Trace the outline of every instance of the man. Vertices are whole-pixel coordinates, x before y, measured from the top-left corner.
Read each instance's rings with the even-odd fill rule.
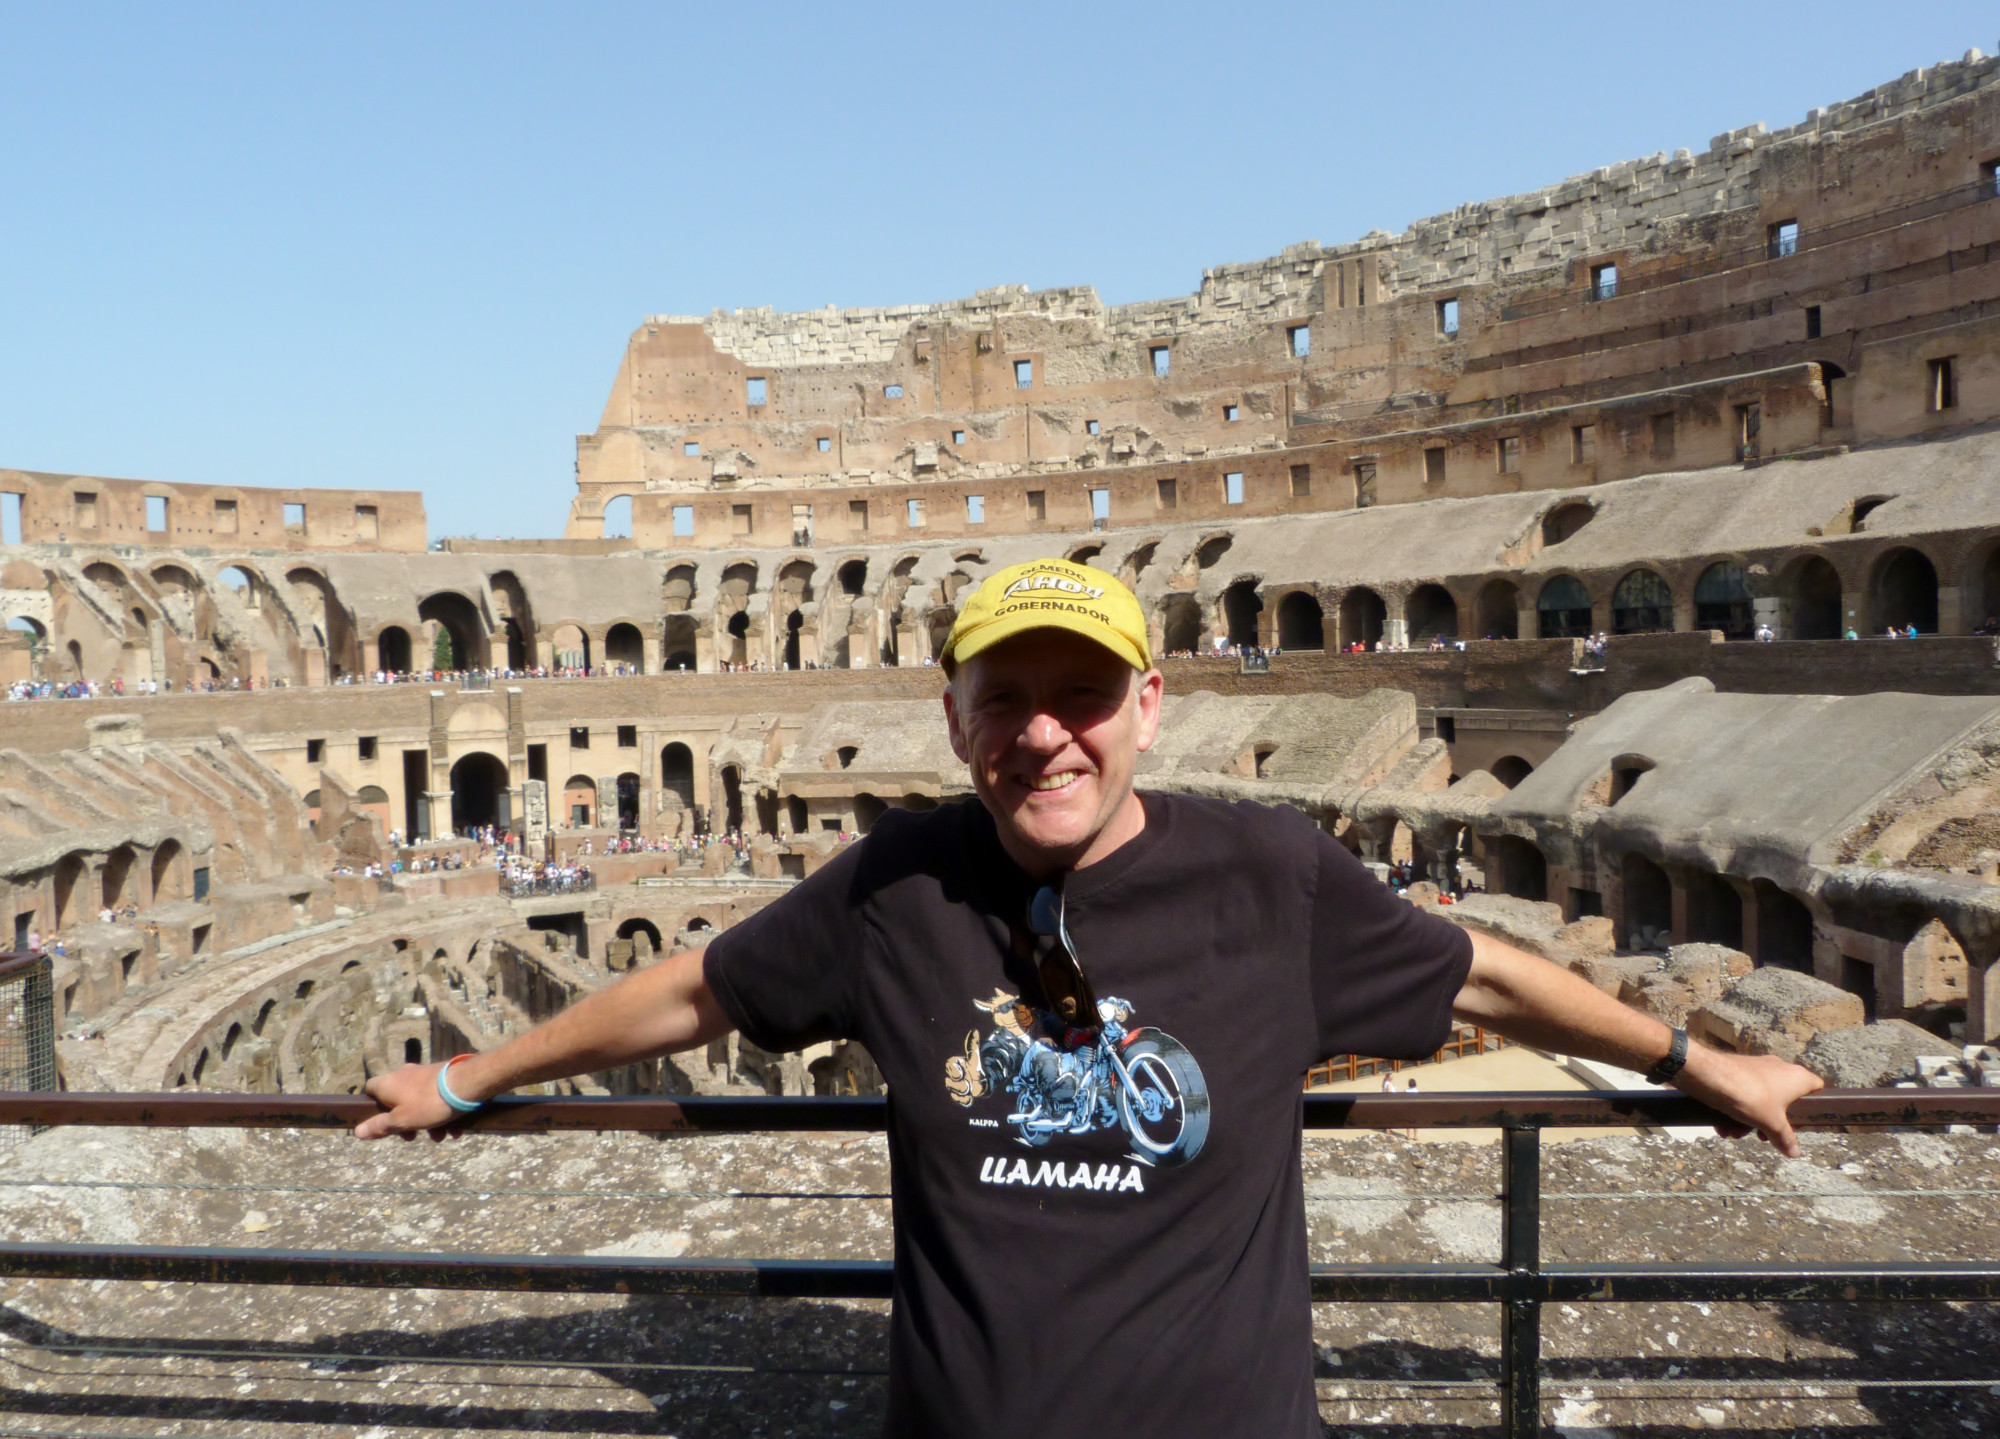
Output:
[[[1448,924],[1400,900],[1298,810],[1135,793],[1134,770],[1159,730],[1162,688],[1137,600],[1105,572],[1051,559],[1001,570],[966,603],[944,647],[946,725],[978,798],[920,814],[890,812],[861,843],[697,954],[676,954],[496,1050],[437,1066],[410,1066],[368,1084],[386,1111],[358,1127],[363,1138],[438,1128],[462,1105],[513,1087],[701,1046],[734,1026],[772,1051],[844,1036],[865,1044],[894,1095],[888,1137],[897,1221],[887,1429],[892,1435],[1317,1435],[1299,1135],[1303,1070],[1331,1053],[1428,1056],[1459,1017],[1525,1041],[1663,1075],[1684,1055],[1678,1086],[1796,1154],[1785,1108],[1820,1081],[1785,1062],[1705,1051],[1547,962]]]

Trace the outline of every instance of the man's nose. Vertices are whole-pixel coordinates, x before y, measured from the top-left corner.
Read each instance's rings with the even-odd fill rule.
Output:
[[[1038,711],[1029,720],[1022,733],[1021,740],[1023,747],[1038,753],[1054,753],[1070,741],[1071,735],[1066,726],[1054,715],[1046,711]]]

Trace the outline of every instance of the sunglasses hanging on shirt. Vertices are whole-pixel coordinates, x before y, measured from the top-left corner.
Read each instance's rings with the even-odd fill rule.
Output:
[[[1078,958],[1065,924],[1065,896],[1058,886],[1043,886],[1035,892],[1029,907],[1029,928],[1036,936],[1054,940],[1053,946],[1038,946],[1038,975],[1051,1012],[1072,1028],[1097,1029],[1100,1025],[1096,996]]]

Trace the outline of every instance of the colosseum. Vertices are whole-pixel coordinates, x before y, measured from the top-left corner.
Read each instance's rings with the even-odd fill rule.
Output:
[[[348,1093],[394,1064],[490,1046],[659,953],[703,942],[812,872],[891,808],[924,809],[971,792],[938,722],[938,651],[967,589],[1011,562],[1054,553],[1116,573],[1141,599],[1168,684],[1167,722],[1140,785],[1293,804],[1424,903],[1460,890],[1459,922],[1509,936],[1723,1046],[1802,1058],[1849,1086],[1926,1078],[2000,1040],[2000,267],[2000,61],[1972,52],[1769,131],[1760,124],[1381,232],[1206,270],[1189,296],[1109,307],[1087,286],[874,309],[645,316],[619,356],[596,431],[576,437],[575,492],[561,538],[431,539],[417,492],[227,487],[1,469],[0,882],[18,948],[51,951],[61,1080],[72,1088]],[[739,1041],[578,1082],[576,1093],[867,1093],[879,1078],[858,1046],[773,1055]]]

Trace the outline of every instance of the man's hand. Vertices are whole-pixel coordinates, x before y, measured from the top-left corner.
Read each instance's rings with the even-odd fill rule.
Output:
[[[1737,1139],[1754,1131],[1788,1157],[1798,1157],[1801,1148],[1786,1113],[1791,1103],[1823,1088],[1825,1082],[1811,1071],[1771,1055],[1747,1056],[1690,1045],[1688,1063],[1674,1083],[1681,1091],[1737,1121],[1715,1126],[1719,1134]]]
[[[363,1091],[383,1107],[383,1112],[365,1119],[354,1131],[358,1139],[371,1140],[394,1135],[408,1141],[424,1131],[436,1142],[451,1136],[450,1123],[459,1116],[444,1101],[436,1088],[440,1064],[405,1065],[387,1074],[368,1079]]]

